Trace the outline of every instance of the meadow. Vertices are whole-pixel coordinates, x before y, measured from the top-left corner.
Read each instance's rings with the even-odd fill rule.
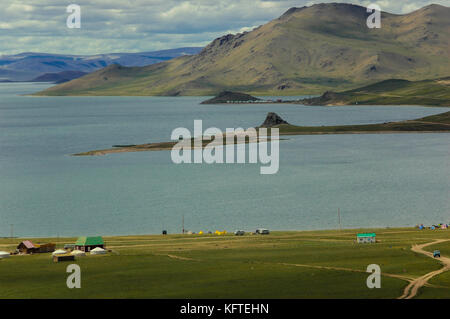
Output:
[[[111,251],[106,255],[80,257],[74,262],[81,267],[81,289],[69,289],[66,285],[66,267],[73,262],[54,263],[50,254],[18,255],[0,260],[0,298],[390,298],[399,298],[409,282],[428,273],[443,268],[438,260],[411,251],[411,245],[449,239],[447,230],[420,230],[413,228],[386,228],[388,229],[273,232],[269,235],[252,235],[236,236],[229,234],[221,236],[213,235],[155,235],[104,237],[106,248]],[[450,298],[450,275],[448,271],[431,279],[425,286],[420,288],[415,298]],[[382,271],[381,288],[369,289],[365,283],[370,274],[365,271],[369,264],[378,264]],[[376,231],[377,244],[356,244],[357,232]],[[32,242],[55,242],[58,249],[66,243],[73,243],[76,238],[39,238]],[[13,251],[21,239],[6,239],[0,239],[0,250]],[[450,256],[450,242],[446,241],[435,245],[427,246],[426,250],[440,249],[443,256]]]

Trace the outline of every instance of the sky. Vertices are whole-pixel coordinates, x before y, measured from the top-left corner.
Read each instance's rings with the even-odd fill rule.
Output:
[[[204,46],[214,39],[225,34],[248,31],[277,17],[292,7],[309,6],[316,3],[331,2],[345,2],[366,6],[372,3],[378,4],[383,11],[400,14],[408,13],[432,3],[450,6],[450,0],[382,0],[376,1],[356,0],[350,1],[268,0],[98,0],[0,0],[0,55],[24,52],[43,52],[67,54],[93,54],[119,52],[142,52],[190,46]],[[81,9],[81,28],[68,28],[66,22],[68,15],[66,9],[69,4],[78,4]]]

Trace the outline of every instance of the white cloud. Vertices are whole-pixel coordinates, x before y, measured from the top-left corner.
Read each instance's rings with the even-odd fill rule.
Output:
[[[411,4],[406,4],[402,6],[401,11],[401,13],[408,13],[414,11],[421,8],[420,7],[418,4],[414,3],[409,3]]]
[[[248,31],[279,16],[293,6],[299,7],[322,2],[336,2],[336,0],[313,1],[309,0],[142,0],[75,0],[71,1],[51,0],[2,0],[2,9],[0,13],[0,39],[2,53],[16,53],[26,51],[34,51],[62,53],[89,54],[103,53],[115,51],[146,51],[186,46],[203,46],[215,38],[224,34]],[[343,2],[367,5],[372,2],[379,4],[384,11],[399,13],[407,13],[434,2],[448,5],[449,0],[373,0],[351,0]],[[82,22],[82,29],[66,29],[66,6],[72,2],[81,6]]]

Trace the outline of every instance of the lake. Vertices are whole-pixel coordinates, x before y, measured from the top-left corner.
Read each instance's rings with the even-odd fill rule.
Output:
[[[338,229],[337,208],[341,210],[342,226],[346,228],[412,226],[418,223],[430,224],[450,221],[450,134],[393,134],[293,136],[280,142],[280,169],[276,175],[263,175],[259,173],[260,164],[172,164],[169,151],[113,154],[95,157],[74,157],[70,154],[96,149],[108,148],[115,144],[138,144],[170,140],[171,131],[179,126],[193,130],[194,119],[202,119],[204,129],[213,126],[220,128],[253,127],[261,124],[268,112],[275,112],[292,124],[315,125],[365,124],[412,119],[444,112],[450,108],[407,106],[376,106],[316,107],[293,105],[199,105],[207,97],[40,97],[22,96],[51,86],[43,83],[0,83],[0,236],[10,236],[10,225],[14,224],[14,235],[32,237],[98,235],[155,234],[165,229],[170,233],[181,233],[183,214],[186,230],[205,231],[266,228],[274,230]]]

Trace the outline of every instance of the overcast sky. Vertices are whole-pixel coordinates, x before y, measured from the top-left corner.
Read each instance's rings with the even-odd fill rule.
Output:
[[[204,46],[215,38],[228,33],[235,33],[253,28],[279,16],[291,7],[298,7],[324,2],[346,2],[363,5],[377,3],[383,11],[402,14],[410,12],[432,3],[450,6],[450,0],[391,0],[369,1],[362,0],[344,1],[275,0],[271,1],[260,0],[86,0],[0,0],[0,55],[31,51],[40,52],[81,54],[91,54],[117,52],[132,52],[149,51],[188,46]],[[66,7],[71,3],[81,6],[81,29],[69,29],[66,25],[67,16]]]

